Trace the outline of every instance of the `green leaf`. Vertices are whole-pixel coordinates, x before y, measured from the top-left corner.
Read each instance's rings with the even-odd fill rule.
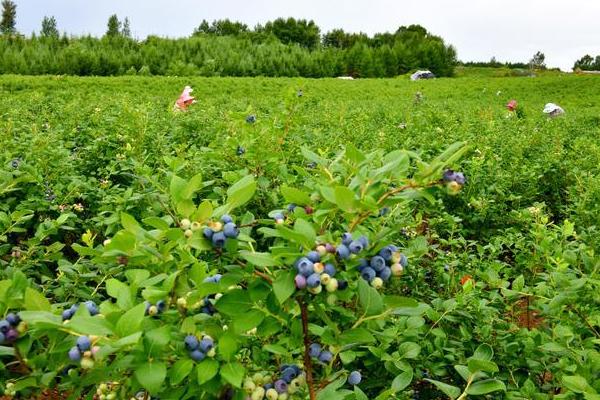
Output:
[[[401,358],[412,359],[416,358],[419,354],[421,350],[421,348],[417,343],[411,342],[403,342],[399,347],[399,353]]]
[[[29,287],[25,289],[24,302],[25,308],[29,311],[51,311],[52,308],[50,302],[39,292]]]
[[[213,359],[207,358],[198,364],[197,368],[197,378],[198,384],[202,385],[203,384],[209,381],[216,376],[219,370],[219,363]]]
[[[477,359],[486,361],[490,361],[493,357],[494,352],[491,346],[487,344],[481,344],[475,351],[472,357],[470,358]]]
[[[151,393],[159,393],[163,388],[163,384],[165,380],[167,372],[166,364],[158,362],[160,363],[146,363],[141,365],[136,369],[134,374],[136,379],[141,385],[143,387]]]
[[[253,305],[253,304],[247,291],[240,289],[235,289],[225,293],[220,299],[219,299],[215,305],[218,311],[224,314],[231,316],[237,316],[246,313]]]
[[[405,371],[396,376],[392,382],[391,387],[395,392],[401,391],[408,387],[412,381],[413,377],[413,370],[411,369],[412,370]]]
[[[391,309],[408,308],[414,308],[418,306],[418,302],[411,298],[394,295],[386,295],[383,300],[386,307]]]
[[[346,212],[351,212],[355,211],[356,203],[357,203],[355,197],[355,192],[347,187],[343,186],[337,186],[334,190],[335,202],[337,206],[341,209]]]
[[[491,373],[498,372],[498,366],[494,362],[477,359],[469,359],[468,362],[468,368],[471,373],[474,374],[481,371],[483,372],[487,372]]]
[[[256,327],[261,324],[265,317],[265,314],[259,310],[253,309],[244,314],[237,316],[233,322],[233,326],[235,331],[240,334],[248,331]]]
[[[310,199],[309,195],[305,193],[298,189],[284,185],[280,187],[280,191],[287,203],[292,203],[298,205],[305,205],[310,203]]]
[[[106,283],[106,290],[109,296],[114,297],[117,301],[117,305],[123,310],[127,310],[133,307],[133,297],[129,286],[122,282],[116,279],[109,279]]]
[[[222,359],[227,361],[232,360],[234,356],[237,352],[239,347],[234,335],[230,333],[227,333],[219,338],[218,347],[219,354]]]
[[[63,326],[62,318],[58,315],[56,315],[46,311],[20,311],[19,316],[30,326],[34,326],[38,328],[62,328]]]
[[[175,386],[182,382],[191,372],[193,368],[194,364],[191,359],[181,359],[176,362],[169,370],[169,376],[171,384]]]
[[[369,400],[365,393],[357,386],[354,386],[354,394],[355,400]]]
[[[256,188],[256,183],[252,175],[248,175],[243,178],[230,187],[227,191],[228,196],[227,203],[230,210],[238,207],[244,204],[250,200],[253,196],[255,192]]]
[[[140,330],[143,320],[145,313],[145,303],[141,303],[136,306],[132,308],[122,315],[119,319],[116,325],[116,330],[119,336],[123,337],[128,336]]]
[[[577,375],[572,376],[563,376],[562,379],[563,385],[570,390],[576,393],[582,393],[588,391],[593,391],[593,390],[587,381],[584,377]]]
[[[0,346],[0,357],[8,356],[12,357],[15,355],[15,351],[13,347],[4,346]]]
[[[242,380],[245,374],[245,369],[241,363],[235,362],[231,362],[233,363],[228,363],[222,366],[220,374],[223,379],[228,382],[233,386],[238,388],[241,387]]]
[[[261,267],[277,266],[279,264],[277,260],[269,253],[265,253],[253,252],[243,250],[239,252],[240,256],[252,264]]]
[[[474,383],[468,388],[467,393],[471,395],[481,395],[501,390],[502,391],[506,391],[506,387],[504,383],[498,380],[494,379],[490,379],[486,380],[479,381]]]
[[[371,343],[375,342],[375,338],[367,329],[361,328],[354,328],[356,329],[345,330],[340,336],[340,344],[345,345],[352,344]]]
[[[383,301],[380,294],[363,279],[358,279],[359,300],[361,305],[366,315],[374,315],[382,312],[383,308]]]
[[[273,283],[273,289],[274,293],[280,304],[283,304],[296,290],[294,278],[295,276],[295,272],[291,270],[279,273]]]
[[[205,200],[199,205],[194,217],[197,221],[203,222],[209,219],[211,216],[213,212],[213,207],[211,202],[207,200]]]
[[[314,243],[316,239],[316,233],[312,225],[307,221],[299,217],[294,224],[294,231],[303,236],[306,243]]]
[[[109,322],[100,316],[93,317],[84,315],[78,315],[76,314],[69,322],[66,326],[70,329],[81,334],[90,335],[98,335],[105,336],[112,335],[113,333],[112,327]]]
[[[424,379],[427,381],[433,384],[440,390],[447,395],[453,400],[460,396],[461,392],[461,391],[458,387],[447,384],[446,383],[430,379]]]
[[[136,235],[143,231],[142,227],[140,225],[135,219],[134,217],[124,212],[121,212],[121,224],[125,230],[132,233]]]

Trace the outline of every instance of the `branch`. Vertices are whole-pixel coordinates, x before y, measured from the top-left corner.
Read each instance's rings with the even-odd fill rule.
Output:
[[[306,379],[309,391],[310,400],[316,400],[316,396],[313,379],[312,372],[312,367],[311,358],[309,353],[310,349],[310,342],[308,328],[308,311],[306,305],[301,297],[297,297],[297,301],[300,307],[301,311],[301,315],[303,331],[304,347],[304,363],[306,374]]]

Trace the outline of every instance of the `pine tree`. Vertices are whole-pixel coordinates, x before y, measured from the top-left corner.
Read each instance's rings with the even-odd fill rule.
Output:
[[[51,17],[45,16],[42,21],[41,35],[44,37],[48,37],[57,38],[59,37],[59,33],[57,27],[57,23],[55,17]]]
[[[123,23],[122,29],[121,32],[122,36],[127,38],[131,38],[131,35],[130,22],[128,18],[129,17],[126,17]]]
[[[16,33],[16,4],[11,0],[2,0],[2,17],[0,21],[0,33],[9,35]]]
[[[121,24],[116,14],[114,14],[109,17],[107,27],[106,37],[115,37],[120,35],[121,33]]]

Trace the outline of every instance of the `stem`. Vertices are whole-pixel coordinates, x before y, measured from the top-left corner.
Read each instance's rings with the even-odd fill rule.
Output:
[[[307,307],[302,298],[298,296],[297,301],[301,310],[301,315],[303,331],[304,347],[304,365],[306,373],[306,379],[309,391],[310,400],[316,400],[316,396],[313,379],[312,372],[312,367],[311,358],[309,353],[310,349],[310,342],[308,328],[308,312]]]
[[[463,392],[456,400],[463,400],[467,398],[467,392],[469,388],[473,381],[475,375],[470,375],[465,388]]]

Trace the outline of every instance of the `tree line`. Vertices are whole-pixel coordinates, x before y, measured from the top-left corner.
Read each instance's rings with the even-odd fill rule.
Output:
[[[150,36],[142,40],[133,38],[129,18],[120,21],[116,14],[108,19],[106,34],[102,37],[60,35],[55,17],[44,17],[40,31],[29,36],[19,35],[16,31],[16,5],[10,0],[2,0],[3,11],[0,23],[0,73],[31,74],[116,75],[130,74],[157,75],[248,76],[284,76],[329,77],[344,75],[359,77],[392,77],[420,69],[428,69],[440,76],[451,76],[457,63],[456,50],[440,37],[432,34],[420,25],[402,26],[392,33],[387,32],[369,36],[363,33],[350,33],[337,29],[322,34],[320,28],[311,20],[288,18],[280,18],[252,28],[243,23],[229,20],[202,21],[190,37],[175,39]]]
[[[573,68],[574,70],[591,71],[600,71],[600,55],[596,56],[595,58],[587,54],[580,59],[576,61]]]

